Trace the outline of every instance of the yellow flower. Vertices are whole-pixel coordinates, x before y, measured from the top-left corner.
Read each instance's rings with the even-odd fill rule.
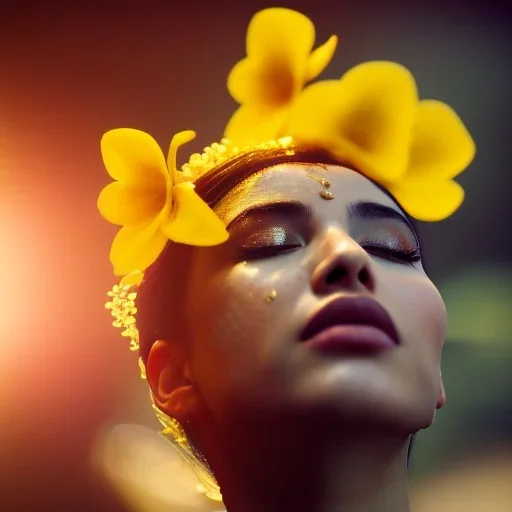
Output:
[[[410,215],[419,220],[430,221],[438,221],[447,218],[458,209],[464,198],[464,189],[452,179],[466,168],[472,161],[476,152],[475,143],[458,115],[447,104],[434,100],[422,100],[418,106],[409,158],[408,170],[402,178],[394,183],[390,183],[386,186],[390,192]]]
[[[119,285],[123,286],[137,287],[142,283],[144,275],[143,272],[139,271],[134,271],[128,274],[126,274],[121,280]]]
[[[270,8],[258,12],[250,22],[247,35],[247,57],[234,66],[228,78],[228,88],[231,95],[241,106],[230,119],[225,131],[225,136],[239,146],[244,146],[253,142],[276,139],[281,135],[280,130],[289,108],[307,83],[317,77],[325,68],[332,58],[337,44],[337,37],[333,36],[324,44],[312,52],[315,39],[315,27],[307,17],[295,11],[283,8]]]
[[[418,100],[417,90],[414,79],[408,71],[400,65],[389,62],[368,62],[352,68],[339,80],[328,80],[315,83],[305,89],[296,102],[290,113],[286,128],[297,144],[306,143],[326,149],[338,160],[358,168],[368,177],[377,181],[394,179],[402,175],[406,169],[412,129]]]
[[[310,86],[301,93],[290,111],[285,128],[297,143],[325,148],[339,161],[352,166],[390,191],[406,211],[419,220],[440,220],[449,216],[458,208],[463,198],[462,188],[451,179],[465,168],[474,157],[475,147],[470,135],[455,112],[443,103],[435,101],[419,101],[415,80],[406,68],[391,62],[368,62],[352,68],[341,79],[318,82]]]
[[[142,272],[157,259],[168,240],[190,245],[207,246],[220,244],[229,237],[223,223],[202,199],[194,192],[193,177],[178,171],[176,167],[176,155],[178,148],[195,137],[195,131],[186,131],[176,134],[171,142],[167,164],[160,148],[151,136],[141,131],[130,129],[118,129],[107,132],[102,138],[101,147],[103,160],[109,174],[116,181],[103,188],[98,199],[98,207],[105,220],[123,226],[117,234],[111,247],[110,258],[116,275],[123,275],[138,271]]]

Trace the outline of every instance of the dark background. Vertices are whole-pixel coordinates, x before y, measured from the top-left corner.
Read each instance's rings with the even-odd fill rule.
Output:
[[[510,66],[511,18],[507,8],[493,0],[475,6],[463,1],[359,2],[294,1],[277,4],[250,0],[230,2],[0,2],[0,509],[5,510],[124,510],[90,464],[91,450],[103,427],[119,420],[152,424],[145,385],[137,380],[136,359],[112,327],[104,307],[105,293],[114,282],[107,254],[116,229],[102,220],[96,210],[96,195],[109,180],[101,161],[98,142],[105,131],[119,127],[134,127],[151,133],[165,148],[174,132],[190,128],[199,132],[192,151],[221,138],[224,126],[235,107],[225,88],[225,79],[233,64],[245,55],[245,27],[256,10],[274,5],[292,7],[311,17],[317,28],[317,44],[336,32],[340,39],[336,56],[322,77],[335,77],[359,62],[376,59],[396,60],[409,68],[417,78],[421,97],[441,99],[456,109],[477,141],[478,153],[474,163],[459,179],[468,193],[463,207],[446,222],[422,227],[431,276],[443,292],[452,319],[444,364],[448,401],[433,430],[419,436],[414,468],[420,483],[430,475],[442,474],[455,461],[480,451],[503,450],[512,440],[512,389],[508,369],[512,361],[511,193],[510,104],[512,71]]]

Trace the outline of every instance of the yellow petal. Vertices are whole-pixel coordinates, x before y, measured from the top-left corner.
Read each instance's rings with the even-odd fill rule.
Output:
[[[314,79],[323,72],[332,59],[337,46],[338,40],[337,36],[333,35],[329,39],[328,41],[313,51],[308,60],[305,81],[306,83]]]
[[[366,62],[351,69],[339,81],[323,81],[312,84],[301,93],[292,107],[285,131],[299,143],[315,145],[328,150],[339,160],[355,167],[373,179],[380,181],[393,181],[405,172],[408,161],[411,132],[417,108],[417,91],[414,79],[408,70],[393,62]]]
[[[122,286],[130,285],[131,286],[135,286],[141,284],[143,280],[144,276],[143,272],[139,271],[134,271],[126,275],[121,279],[120,284]]]
[[[252,19],[249,25],[247,35],[247,57],[235,65],[228,77],[228,91],[238,103],[250,103],[270,107],[282,106],[292,99],[304,83],[308,56],[313,46],[315,35],[314,25],[307,17],[293,10],[282,8],[270,8],[258,12]]]
[[[452,178],[461,172],[470,164],[474,157],[476,149],[471,136],[461,120],[452,108],[444,103],[433,100],[423,100],[418,107],[417,120],[414,128],[409,167],[407,174],[407,178],[430,180],[434,179],[438,180]]]
[[[144,182],[148,188],[157,189],[166,186],[168,175],[164,156],[156,141],[147,133],[137,130],[127,129],[115,129],[104,134],[101,141],[101,150],[104,163],[110,176],[116,180],[139,183]]]
[[[243,147],[253,142],[262,142],[277,139],[280,135],[280,130],[286,115],[287,109],[264,109],[257,107],[247,105],[239,108],[230,119],[225,130],[225,136],[238,146]]]
[[[315,28],[311,20],[300,12],[285,8],[275,7],[261,10],[254,15],[249,24],[247,35],[247,53],[249,57],[267,57],[275,50],[286,46],[290,50],[291,58],[307,56],[313,47],[315,36]]]
[[[136,184],[129,182],[116,181],[106,186],[101,192],[98,198],[97,206],[102,216],[108,221],[114,224],[123,225],[131,225],[148,222],[159,214],[165,204],[166,196],[165,183],[162,188],[158,189],[145,188],[143,183]]]
[[[173,219],[165,223],[162,227],[162,231],[173,241],[180,243],[197,246],[210,246],[217,245],[227,240],[229,236],[224,224],[210,207],[198,196],[194,190],[194,185],[189,182],[185,182],[178,185],[173,188],[173,193],[175,213]]]
[[[460,185],[452,180],[433,182],[415,182],[404,180],[403,182],[393,184],[387,187],[389,191],[408,214],[417,219],[423,221],[440,221],[452,215],[460,206],[464,198],[464,191]]]
[[[171,141],[170,146],[167,162],[169,172],[171,176],[171,186],[183,181],[183,173],[178,172],[176,158],[178,149],[183,145],[196,138],[196,132],[191,130],[187,130],[175,134]]]
[[[134,271],[143,271],[153,263],[158,257],[167,243],[168,238],[161,230],[162,221],[166,212],[165,211],[151,223],[144,226],[132,227],[130,226],[121,228],[114,240],[111,248],[110,259],[114,268],[114,274],[120,276],[128,274]]]

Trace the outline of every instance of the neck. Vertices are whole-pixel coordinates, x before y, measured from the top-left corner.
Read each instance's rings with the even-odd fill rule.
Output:
[[[218,448],[211,459],[228,512],[253,512],[264,510],[270,512],[289,510],[296,512],[409,512],[407,485],[407,460],[408,435],[381,430],[377,436],[374,432],[365,432],[359,427],[331,430],[316,427],[314,432],[295,424],[286,426],[281,421],[279,427],[258,428],[243,439],[234,431],[223,437],[229,442],[215,443]],[[271,436],[261,434],[271,432]]]

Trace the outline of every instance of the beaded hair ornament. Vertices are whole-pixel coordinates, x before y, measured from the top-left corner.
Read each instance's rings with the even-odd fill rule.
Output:
[[[337,45],[337,36],[332,36],[314,51],[315,27],[307,17],[295,11],[283,8],[270,8],[258,12],[250,22],[247,34],[247,56],[234,65],[227,79],[228,92],[240,105],[227,124],[222,141],[205,148],[202,154],[195,154],[178,170],[176,160],[177,150],[196,136],[194,131],[183,131],[172,137],[167,161],[155,140],[144,132],[127,128],[108,131],[101,140],[101,153],[108,173],[115,181],[104,188],[98,197],[98,208],[105,219],[121,227],[112,244],[110,257],[115,275],[123,278],[109,293],[110,300],[106,305],[134,352],[139,348],[135,299],[146,269],[158,258],[168,241],[196,246],[212,246],[226,242],[228,235],[225,226],[215,213],[194,191],[194,181],[219,165],[244,153],[273,148],[282,148],[293,153],[296,147],[312,147],[326,150],[335,160],[348,164],[389,191],[409,215],[421,221],[439,221],[451,215],[463,202],[464,190],[452,179],[469,165],[475,154],[474,142],[458,115],[445,103],[434,100],[420,100],[414,78],[407,69],[396,63],[384,61],[367,62],[350,69],[341,78],[312,82],[330,63]],[[158,418],[164,427],[163,432],[192,464],[203,485],[203,491],[214,500],[222,499],[215,480],[191,447],[181,426],[154,406]],[[144,364],[139,360],[142,376],[146,376]]]

